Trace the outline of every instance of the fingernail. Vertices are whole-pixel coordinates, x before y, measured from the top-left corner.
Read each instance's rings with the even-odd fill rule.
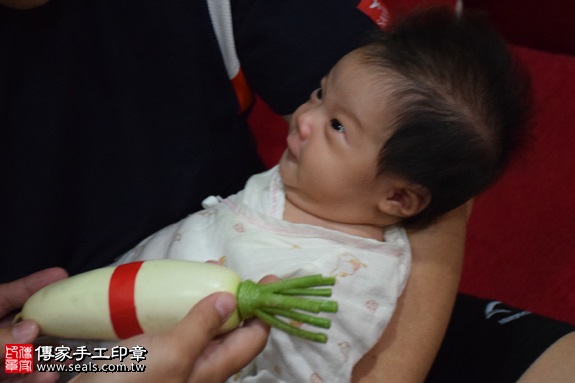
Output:
[[[215,309],[217,310],[221,317],[224,321],[232,314],[235,309],[236,305],[236,301],[233,295],[229,293],[223,293],[218,296],[214,305]]]
[[[18,323],[13,327],[11,332],[13,339],[15,343],[23,343],[32,342],[36,337],[38,330],[37,326],[34,322],[30,321],[24,321],[19,323]]]

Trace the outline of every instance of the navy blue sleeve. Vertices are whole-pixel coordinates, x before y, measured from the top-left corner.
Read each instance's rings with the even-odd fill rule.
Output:
[[[271,0],[237,0],[232,3],[234,19],[234,30],[238,55],[248,81],[257,94],[265,100],[277,114],[290,114],[303,102],[308,98],[312,90],[318,87],[321,79],[341,57],[361,44],[368,30],[376,27],[370,18],[357,9],[358,0],[291,0],[287,1]]]

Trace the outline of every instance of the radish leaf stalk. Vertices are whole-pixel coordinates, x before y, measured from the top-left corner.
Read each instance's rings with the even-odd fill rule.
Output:
[[[329,319],[318,317],[301,312],[306,311],[312,313],[328,312],[333,313],[337,312],[337,302],[329,300],[310,298],[304,296],[318,296],[327,297],[331,296],[331,288],[314,288],[322,286],[333,286],[335,282],[335,277],[324,277],[320,275],[307,276],[283,280],[267,284],[257,284],[248,280],[241,283],[238,289],[237,298],[239,315],[244,320],[255,316],[259,318],[270,326],[286,332],[291,335],[326,344],[327,338],[326,334],[304,330],[281,320],[275,316],[280,316],[317,327],[329,328],[332,323]]]
[[[309,324],[314,326],[323,328],[328,329],[331,327],[331,322],[328,318],[315,317],[311,316],[292,310],[287,310],[275,308],[266,308],[264,311],[268,314],[276,316],[281,316],[295,321]]]

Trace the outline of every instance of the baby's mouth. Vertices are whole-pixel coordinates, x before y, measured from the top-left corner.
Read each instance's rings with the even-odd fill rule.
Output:
[[[293,153],[292,152],[288,147],[286,150],[286,152],[287,160],[289,161],[296,162],[297,160]]]

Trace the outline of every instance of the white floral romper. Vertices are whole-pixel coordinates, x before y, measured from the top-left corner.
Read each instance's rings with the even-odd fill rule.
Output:
[[[214,260],[236,271],[242,278],[257,281],[267,274],[274,274],[281,278],[318,274],[337,277],[332,298],[338,302],[339,310],[336,314],[323,314],[332,320],[332,326],[327,332],[329,338],[327,344],[320,344],[290,336],[278,330],[271,331],[268,343],[262,353],[246,368],[231,378],[231,382],[349,382],[354,365],[379,339],[388,323],[407,280],[411,263],[411,255],[407,235],[403,229],[395,228],[387,230],[384,241],[362,238],[315,226],[287,222],[282,219],[285,199],[277,165],[266,172],[251,177],[244,190],[226,199],[209,197],[204,204],[206,208],[152,235],[120,259],[120,264],[137,260],[167,258],[200,261]]]

